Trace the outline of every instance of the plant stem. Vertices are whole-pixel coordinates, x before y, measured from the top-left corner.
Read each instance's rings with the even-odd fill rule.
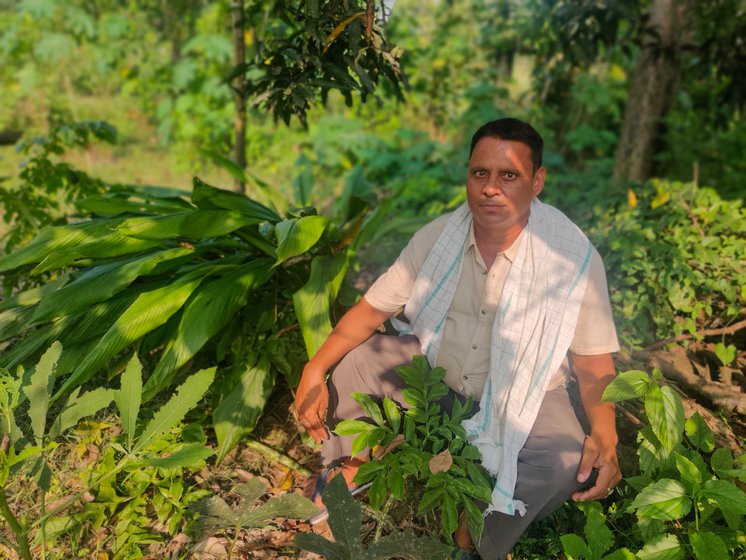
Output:
[[[30,550],[26,532],[13,514],[7,502],[4,488],[0,493],[0,513],[6,520],[16,538],[18,544],[17,549],[23,559],[24,560],[33,560]]]
[[[394,498],[393,494],[390,494],[387,499],[381,511],[377,516],[376,521],[377,522],[376,529],[374,537],[374,542],[378,542],[380,540],[383,527],[384,523],[393,504]]]
[[[246,446],[287,467],[304,477],[308,477],[312,475],[311,471],[301,465],[292,459],[275,450],[270,447],[255,440],[247,440]]]

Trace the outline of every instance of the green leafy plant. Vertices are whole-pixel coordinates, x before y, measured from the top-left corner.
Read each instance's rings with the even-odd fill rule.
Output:
[[[64,347],[55,376],[67,376],[51,400],[55,401],[99,375],[121,372],[123,353],[134,347],[141,354],[158,360],[142,387],[145,402],[154,397],[195,366],[225,364],[218,377],[215,410],[220,459],[254,426],[270,393],[278,371],[287,375],[290,385],[305,356],[296,350],[300,331],[308,356],[313,354],[330,331],[332,307],[355,249],[370,235],[385,213],[386,203],[370,216],[370,204],[357,193],[346,193],[339,226],[310,207],[289,212],[287,218],[245,196],[217,189],[197,180],[189,201],[168,190],[137,191],[123,187],[79,202],[94,218],[76,223],[44,229],[32,242],[0,260],[0,271],[28,279],[47,273],[56,279],[40,287],[19,291],[0,303],[0,341],[11,341],[10,349],[0,358],[0,365],[11,368],[34,359],[50,340],[59,339]]]
[[[423,514],[435,508],[440,508],[443,534],[448,540],[457,528],[459,508],[464,508],[476,539],[483,529],[483,516],[475,500],[490,502],[492,488],[487,473],[479,466],[480,454],[476,447],[468,443],[466,432],[460,423],[471,414],[471,399],[462,404],[457,398],[451,412],[441,411],[440,399],[449,392],[442,380],[446,372],[442,367],[431,368],[424,357],[416,356],[410,364],[395,369],[408,386],[403,392],[403,397],[410,407],[402,412],[398,404],[388,398],[384,398],[381,406],[368,395],[359,393],[353,395],[370,417],[371,422],[359,420],[343,420],[334,431],[339,435],[357,435],[352,445],[352,454],[356,455],[367,447],[373,450],[373,458],[361,466],[355,478],[355,483],[362,484],[373,481],[368,495],[374,508],[380,508],[388,495],[400,501],[405,498],[405,480],[410,478],[424,485],[424,492],[420,498],[418,512]]]
[[[382,537],[364,549],[361,539],[362,521],[361,506],[350,494],[342,476],[336,476],[327,486],[323,494],[323,501],[329,513],[329,523],[335,542],[313,533],[299,533],[295,538],[295,543],[299,548],[319,554],[331,560],[368,560],[392,558],[404,558],[412,560],[428,560],[446,558],[452,549],[431,537],[418,537],[412,530],[405,530]]]
[[[611,299],[619,321],[620,334],[627,343],[633,345],[645,344],[685,333],[693,335],[699,331],[743,320],[746,277],[746,250],[742,240],[746,225],[746,213],[739,200],[729,201],[722,198],[713,190],[686,183],[656,180],[635,188],[626,207],[614,209],[607,218],[596,218],[591,234],[605,260],[609,276]]]
[[[297,494],[284,494],[278,497],[271,498],[265,502],[257,505],[257,501],[267,492],[267,487],[261,480],[252,479],[247,482],[239,484],[234,488],[234,492],[241,498],[241,503],[231,508],[221,497],[215,495],[203,499],[191,506],[200,515],[197,524],[201,531],[221,531],[232,528],[234,534],[228,554],[228,558],[232,556],[233,549],[242,529],[265,527],[273,519],[279,517],[301,519],[307,519],[317,513],[318,509],[309,499]]]
[[[50,538],[69,533],[80,535],[83,530],[107,528],[113,533],[111,547],[115,558],[127,558],[140,555],[139,546],[160,541],[160,536],[150,529],[152,522],[147,513],[149,507],[155,508],[157,520],[166,534],[175,535],[184,525],[185,517],[192,518],[188,506],[206,495],[207,491],[186,487],[182,469],[198,470],[204,467],[206,459],[216,452],[206,446],[203,433],[192,434],[189,441],[178,441],[179,436],[185,440],[186,432],[177,428],[188,413],[201,401],[215,376],[215,368],[202,370],[188,377],[169,400],[160,407],[146,423],[141,412],[142,368],[137,356],[132,356],[122,377],[119,391],[111,391],[121,420],[121,433],[108,442],[99,459],[81,478],[86,489],[94,498],[73,514],[58,515],[62,509],[69,506],[79,495],[67,500],[54,511],[48,513],[47,521],[54,529]],[[108,526],[113,518],[116,522]]]
[[[46,497],[52,482],[52,471],[48,462],[48,455],[56,446],[56,440],[83,418],[95,414],[110,403],[115,396],[115,391],[100,388],[80,394],[77,389],[56,414],[49,418],[50,399],[54,382],[54,373],[63,347],[56,341],[43,355],[30,375],[25,375],[23,368],[19,368],[16,376],[12,376],[7,369],[0,369],[0,403],[2,444],[0,448],[0,514],[7,522],[15,536],[17,543],[7,543],[25,560],[31,560],[29,533],[31,529],[27,522],[21,523],[10,509],[6,497],[6,486],[10,476],[18,474],[23,467],[28,469],[40,491],[39,507],[41,540],[44,544],[46,505]],[[28,407],[23,414],[18,407],[24,401],[28,401]],[[42,543],[41,555],[45,557],[45,549]],[[27,434],[21,427],[27,427]]]
[[[636,545],[635,556],[642,559],[683,558],[693,557],[699,560],[732,557],[737,553],[744,554],[744,520],[746,513],[746,494],[735,482],[746,480],[746,453],[735,458],[728,448],[716,448],[713,433],[698,412],[685,419],[682,400],[672,387],[658,384],[662,377],[656,369],[650,377],[645,371],[632,370],[620,373],[604,392],[604,400],[617,402],[641,399],[646,423],[638,435],[639,475],[626,477],[623,499],[609,508],[610,521],[615,529],[614,534],[625,543],[606,558],[626,558],[630,542]],[[562,536],[562,542],[566,553],[575,558],[599,558],[611,547],[610,532],[603,522],[604,517],[600,510],[586,506],[587,521],[586,526],[587,542],[572,535]]]

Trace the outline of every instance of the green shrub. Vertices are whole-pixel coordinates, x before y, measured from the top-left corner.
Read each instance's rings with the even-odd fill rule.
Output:
[[[746,512],[746,494],[736,483],[746,481],[746,453],[734,458],[730,449],[716,447],[712,431],[698,412],[685,419],[682,399],[672,387],[658,384],[663,376],[655,369],[651,377],[644,371],[632,370],[620,373],[604,392],[604,400],[617,402],[633,400],[642,404],[644,424],[638,435],[639,474],[625,477],[620,489],[622,496],[604,512],[599,504],[585,504],[581,506],[587,517],[584,539],[578,535],[563,535],[561,539],[566,554],[571,558],[591,560],[635,558],[646,559],[679,559],[742,558],[746,551],[746,534],[743,529]]]
[[[607,210],[604,214],[595,218],[596,222],[589,233],[604,258],[615,316],[622,340],[629,345],[649,344],[655,340],[687,333],[692,334],[704,328],[720,327],[743,318],[746,298],[746,245],[743,241],[746,230],[746,212],[739,201],[724,200],[712,189],[674,182],[655,180],[629,189],[629,204]]]

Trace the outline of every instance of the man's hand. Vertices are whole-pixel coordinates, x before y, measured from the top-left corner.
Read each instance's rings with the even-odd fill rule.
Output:
[[[609,382],[614,378],[614,365],[610,354],[592,355],[580,355],[572,353],[572,361],[578,380],[581,399],[591,427],[591,435],[585,439],[577,479],[581,484],[589,479],[593,467],[599,471],[594,487],[574,493],[571,497],[577,501],[600,499],[607,497],[622,478],[617,460],[616,447],[618,439],[615,426],[614,403],[602,401],[602,395]]]
[[[329,395],[328,389],[324,380],[324,372],[315,372],[310,370],[306,366],[295,394],[295,408],[299,421],[313,439],[318,443],[329,437],[324,421],[328,407]]]
[[[615,442],[602,441],[607,438],[595,437],[591,435],[585,439],[577,479],[581,483],[585,482],[590,478],[592,468],[597,469],[598,475],[594,486],[582,491],[576,492],[572,495],[573,500],[582,501],[606,498],[620,481],[622,477],[619,467],[615,446]]]

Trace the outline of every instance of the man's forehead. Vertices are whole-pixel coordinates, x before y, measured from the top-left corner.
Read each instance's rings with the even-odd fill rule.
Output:
[[[469,160],[470,165],[492,163],[511,164],[520,167],[531,166],[531,150],[529,146],[521,142],[493,137],[486,137],[479,140]]]

